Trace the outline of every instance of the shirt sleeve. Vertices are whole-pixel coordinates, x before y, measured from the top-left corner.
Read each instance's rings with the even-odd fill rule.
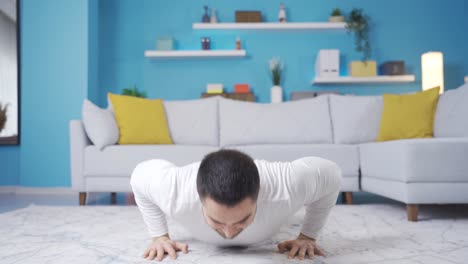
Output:
[[[306,212],[302,228],[300,233],[312,238],[317,239],[319,233],[325,224],[331,210],[336,203],[337,197],[339,193],[342,179],[340,167],[331,161],[316,157],[306,157],[292,161],[292,166],[297,195],[303,198]]]
[[[174,165],[166,160],[151,160],[140,163],[134,170],[131,177],[131,184],[135,199],[151,237],[157,237],[168,233],[168,229],[165,215],[149,192],[152,179],[158,176],[158,174],[163,172],[163,169]]]

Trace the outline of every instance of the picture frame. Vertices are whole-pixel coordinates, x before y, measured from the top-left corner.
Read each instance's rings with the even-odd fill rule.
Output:
[[[20,145],[20,112],[21,108],[20,103],[21,80],[20,59],[20,25],[21,21],[20,16],[20,0],[5,0],[0,2],[0,92],[0,146],[7,145]]]

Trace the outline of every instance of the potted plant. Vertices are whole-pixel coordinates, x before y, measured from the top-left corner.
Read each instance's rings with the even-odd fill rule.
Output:
[[[277,103],[282,102],[282,95],[281,78],[282,72],[284,68],[284,64],[279,60],[281,59],[274,57],[276,58],[272,58],[269,62],[269,66],[272,78],[273,87],[271,89],[271,102],[273,103]]]
[[[336,23],[341,23],[345,21],[345,19],[340,9],[338,8],[334,8],[332,12],[330,17],[329,18],[329,22]]]
[[[0,104],[0,132],[4,129],[7,119],[7,110],[8,104],[3,105],[3,107],[1,103]]]
[[[137,97],[144,98],[146,98],[146,94],[147,93],[138,91],[138,90],[135,85],[132,87],[123,89],[122,94],[125,95]]]
[[[362,9],[353,8],[346,20],[346,28],[350,33],[354,33],[355,37],[355,48],[357,52],[362,52],[363,56],[362,60],[363,62],[370,58],[371,54],[371,48],[369,40],[370,24],[370,17],[363,13]]]

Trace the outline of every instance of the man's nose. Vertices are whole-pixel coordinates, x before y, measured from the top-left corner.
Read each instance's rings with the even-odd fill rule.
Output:
[[[224,233],[227,238],[231,238],[235,235],[236,231],[236,228],[233,226],[227,226],[225,227],[224,228]]]

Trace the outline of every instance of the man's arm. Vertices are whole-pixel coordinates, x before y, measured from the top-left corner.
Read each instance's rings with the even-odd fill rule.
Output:
[[[150,181],[155,177],[158,177],[161,166],[166,161],[160,160],[151,160],[139,164],[134,170],[131,177],[131,185],[135,197],[135,201],[138,206],[151,237],[154,238],[160,237],[168,234],[167,222],[163,212],[155,202],[151,198],[149,194]]]
[[[295,182],[303,185],[299,187],[298,192],[305,192],[304,204],[306,207],[306,212],[303,225],[301,231],[301,235],[316,240],[319,233],[325,224],[331,210],[336,203],[336,200],[340,190],[342,177],[340,168],[334,163],[328,160],[316,157],[305,157],[292,162],[292,167],[294,172]]]
[[[293,161],[291,165],[292,171],[288,187],[292,201],[298,201],[303,202],[306,207],[306,213],[301,232],[296,239],[282,242],[278,244],[278,248],[281,253],[289,249],[288,257],[293,258],[297,255],[299,259],[304,259],[307,254],[311,259],[316,255],[325,256],[325,252],[317,246],[316,241],[319,232],[321,231],[332,208],[335,204],[341,185],[341,170],[335,163],[318,157],[306,157]]]

